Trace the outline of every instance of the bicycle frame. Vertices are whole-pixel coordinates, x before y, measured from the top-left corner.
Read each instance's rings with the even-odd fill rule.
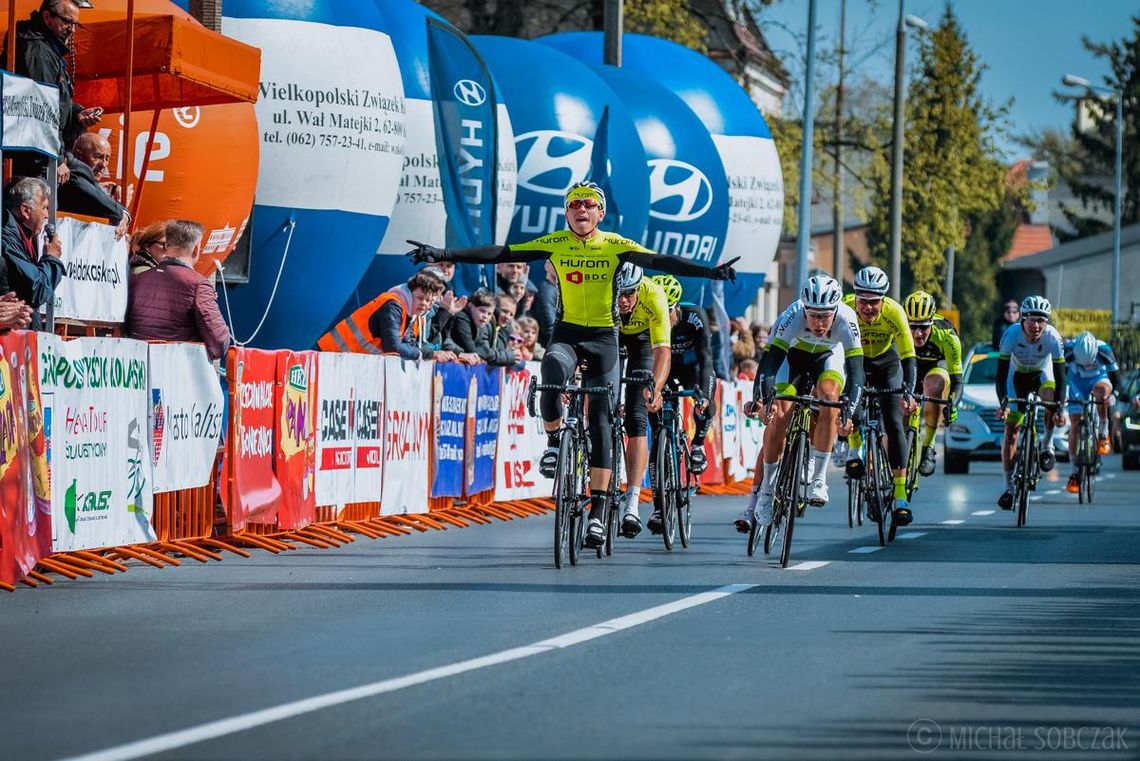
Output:
[[[1020,404],[1025,406],[1026,410],[1017,435],[1017,447],[1013,473],[1015,489],[1015,503],[1017,515],[1016,526],[1021,527],[1026,524],[1029,498],[1029,492],[1035,491],[1040,477],[1040,468],[1038,457],[1040,442],[1036,428],[1038,412],[1041,408],[1056,410],[1059,406],[1057,402],[1042,400],[1036,392],[1031,392],[1024,398],[1009,398],[1007,404]]]

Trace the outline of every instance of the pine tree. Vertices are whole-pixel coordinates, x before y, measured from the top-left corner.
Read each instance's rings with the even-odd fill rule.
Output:
[[[980,81],[985,68],[972,50],[952,9],[948,3],[937,28],[921,40],[919,57],[910,78],[907,98],[902,199],[902,234],[903,293],[913,285],[938,297],[942,292],[946,250],[951,247],[964,250],[971,222],[1002,205],[1005,171],[999,159],[996,145],[1009,105],[994,106],[982,96]],[[874,260],[883,264],[888,260],[890,212],[890,150],[882,152],[876,162],[877,186],[869,226],[868,242]],[[962,292],[962,300],[972,296]]]

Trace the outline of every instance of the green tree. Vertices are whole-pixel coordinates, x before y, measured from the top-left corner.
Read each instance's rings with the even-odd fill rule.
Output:
[[[626,0],[624,7],[624,23],[625,31],[645,34],[669,40],[703,53],[707,50],[706,42],[708,31],[706,24],[692,13],[688,3],[683,0]]]
[[[970,221],[998,208],[1003,200],[1005,170],[998,157],[997,138],[1003,131],[1009,104],[994,106],[981,94],[980,81],[985,68],[971,48],[949,3],[936,29],[920,41],[920,53],[908,85],[902,197],[902,236],[903,292],[911,286],[924,289],[938,297],[942,292],[947,248],[965,249]],[[867,240],[874,260],[884,264],[888,259],[890,212],[890,172],[889,151],[885,151],[874,161],[877,178]]]
[[[990,341],[991,328],[999,298],[997,278],[1001,260],[1008,252],[1016,229],[1024,214],[1023,193],[1013,188],[1008,188],[998,208],[972,215],[968,221],[971,232],[962,250],[956,252],[954,276],[954,291],[960,315],[961,338],[965,349],[980,341]]]

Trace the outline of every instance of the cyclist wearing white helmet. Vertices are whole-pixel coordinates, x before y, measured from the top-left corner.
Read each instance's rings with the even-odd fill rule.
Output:
[[[655,254],[628,238],[598,229],[607,209],[603,190],[592,182],[579,182],[569,189],[564,199],[568,230],[555,232],[525,243],[451,250],[409,240],[414,249],[407,254],[414,263],[450,261],[484,264],[549,260],[555,270],[559,289],[558,314],[551,340],[542,361],[542,383],[565,387],[581,361],[585,362],[583,386],[610,386],[616,394],[619,384],[617,296],[614,277],[624,262],[683,276],[735,279],[734,259],[715,267],[707,267],[676,257]],[[612,462],[609,399],[599,398],[589,405],[590,465],[590,516],[585,545],[592,548],[604,545],[606,531],[602,521]],[[562,418],[562,394],[544,391],[540,397],[540,408],[549,443],[538,464],[541,474],[552,478],[557,467],[559,434]]]
[[[1114,389],[1123,389],[1121,378],[1114,353],[1108,344],[1098,339],[1089,331],[1083,331],[1067,344],[1065,353],[1069,398],[1068,411],[1072,418],[1068,439],[1069,453],[1075,452],[1077,448],[1078,424],[1082,415],[1081,403],[1091,397],[1096,400],[1098,413],[1097,431],[1099,452],[1102,456],[1111,454],[1112,448],[1109,434],[1108,413]],[[1072,460],[1073,469],[1066,487],[1073,494],[1079,491],[1078,465],[1075,456]]]
[[[848,421],[844,434],[850,432],[849,423],[858,405],[864,383],[863,352],[857,316],[843,301],[840,283],[824,274],[810,277],[803,287],[800,298],[782,313],[773,327],[770,343],[754,383],[754,401],[746,405],[745,413],[767,421],[761,454],[758,459],[750,503],[735,522],[738,531],[748,533],[754,510],[758,524],[772,521],[774,484],[790,421],[791,403],[772,400],[776,394],[792,394],[810,389],[817,398],[838,402],[841,392],[846,391],[846,406],[843,417]],[[813,432],[810,452],[808,502],[821,507],[827,502],[826,468],[839,428],[839,410],[821,407]]]
[[[670,329],[667,298],[660,285],[644,275],[642,268],[627,261],[621,266],[616,277],[617,299],[620,321],[620,347],[626,358],[625,376],[650,378],[649,385],[627,384],[625,389],[624,424],[628,440],[625,450],[627,485],[621,528],[622,535],[628,538],[636,537],[642,531],[638,510],[640,492],[649,456],[647,440],[649,413],[657,413],[662,405],[661,392],[669,376],[671,362]]]
[[[1018,429],[1023,418],[1022,410],[1010,411],[1006,400],[1011,397],[1025,398],[1028,393],[1035,392],[1045,401],[1057,400],[1061,405],[1053,415],[1045,415],[1044,438],[1039,456],[1040,469],[1044,472],[1051,471],[1056,461],[1053,433],[1053,427],[1065,425],[1065,404],[1067,391],[1064,343],[1058,331],[1050,323],[1051,305],[1045,297],[1033,295],[1025,298],[1020,306],[1021,320],[1007,329],[1001,338],[995,386],[1000,403],[997,417],[1005,422],[1001,453],[1005,480],[1005,490],[999,498],[998,505],[1007,511],[1013,509],[1013,467]]]
[[[843,301],[856,312],[863,348],[863,365],[868,385],[881,390],[903,388],[903,393],[890,398],[882,397],[880,407],[883,429],[887,438],[887,459],[892,472],[894,507],[892,519],[895,525],[907,526],[913,519],[906,491],[906,473],[908,458],[905,420],[918,409],[911,392],[917,383],[917,364],[915,347],[903,306],[886,295],[889,289],[888,275],[879,267],[867,266],[858,271],[854,278],[854,293],[846,296]],[[863,439],[857,428],[848,439],[851,455],[846,464],[846,471],[853,479],[863,476],[864,464],[860,454]]]

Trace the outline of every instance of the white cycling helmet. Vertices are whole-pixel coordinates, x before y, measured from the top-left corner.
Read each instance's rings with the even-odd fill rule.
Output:
[[[1099,350],[1099,341],[1090,331],[1085,331],[1075,337],[1072,347],[1074,358],[1077,364],[1081,365],[1090,366],[1096,363]]]
[[[1043,296],[1032,295],[1027,297],[1022,301],[1020,309],[1021,315],[1023,317],[1044,316],[1047,320],[1051,318],[1051,303]]]
[[[625,262],[619,269],[615,278],[616,289],[618,293],[625,293],[638,289],[641,283],[644,273],[642,268],[629,262]]]
[[[836,309],[842,298],[842,290],[840,284],[832,277],[825,275],[817,275],[809,278],[802,288],[801,301],[805,308],[821,310],[828,309]]]
[[[872,293],[881,296],[885,296],[889,289],[889,280],[887,274],[880,268],[873,266],[868,266],[860,270],[855,276],[853,284],[857,293],[863,292]]]

